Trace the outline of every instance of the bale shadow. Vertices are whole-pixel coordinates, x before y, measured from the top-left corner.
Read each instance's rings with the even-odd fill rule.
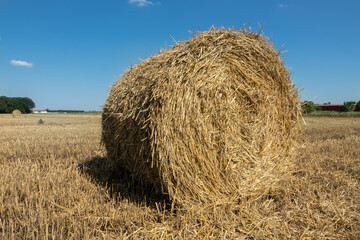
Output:
[[[87,175],[97,184],[108,189],[110,194],[110,197],[119,200],[127,199],[132,202],[141,205],[145,204],[150,207],[157,208],[163,205],[165,209],[171,209],[171,202],[168,195],[156,191],[154,186],[150,184],[141,182],[131,175],[131,173],[122,167],[115,165],[105,157],[97,156],[78,165],[78,168],[81,173]]]

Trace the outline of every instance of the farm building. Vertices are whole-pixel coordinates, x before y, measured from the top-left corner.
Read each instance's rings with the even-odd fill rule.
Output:
[[[39,114],[43,114],[47,113],[47,110],[32,110],[33,113]]]
[[[322,111],[341,111],[341,108],[345,105],[343,104],[316,104],[316,106],[321,108]],[[356,106],[355,111],[360,111],[360,108]],[[355,103],[354,105],[356,105]]]
[[[342,106],[344,106],[344,104],[316,104],[316,106],[321,108],[322,111],[340,111]]]

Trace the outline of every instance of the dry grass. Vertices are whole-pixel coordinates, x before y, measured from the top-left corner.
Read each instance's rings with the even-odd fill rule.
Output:
[[[360,129],[360,118],[341,118],[307,117],[303,145],[296,158],[296,168],[289,179],[273,190],[265,193],[262,197],[243,199],[241,202],[218,206],[214,204],[186,210],[169,206],[165,196],[153,194],[150,188],[143,190],[138,182],[132,182],[126,171],[112,169],[111,163],[105,158],[104,151],[99,145],[101,134],[101,115],[37,115],[33,114],[15,118],[10,115],[0,115],[0,239],[85,239],[89,238],[108,239],[137,239],[141,238],[156,239],[288,239],[360,239]],[[44,119],[44,124],[37,124],[40,118]]]

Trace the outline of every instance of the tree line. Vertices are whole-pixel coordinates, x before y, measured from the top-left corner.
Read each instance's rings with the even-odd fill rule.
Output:
[[[360,101],[356,103],[355,101],[347,101],[349,102],[344,102],[343,106],[341,106],[340,111],[343,112],[351,112],[356,110],[360,110]],[[306,101],[302,102],[301,106],[304,113],[310,113],[316,111],[321,111],[322,109],[321,107],[315,106],[317,105],[313,103],[315,102],[309,101]]]
[[[35,104],[30,98],[24,97],[12,97],[0,96],[0,113],[13,113],[11,112],[17,109],[21,111],[23,113],[31,113],[31,108],[32,110],[35,106]]]

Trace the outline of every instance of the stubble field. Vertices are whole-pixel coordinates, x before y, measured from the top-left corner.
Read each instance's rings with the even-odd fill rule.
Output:
[[[239,203],[217,206],[216,204],[190,209],[183,209],[168,202],[166,196],[153,194],[150,188],[144,189],[130,179],[127,172],[113,168],[107,160],[104,150],[100,145],[101,131],[101,116],[84,114],[42,115],[32,114],[14,118],[10,115],[0,115],[0,239],[190,239],[360,239],[360,118],[310,117],[305,118],[304,134],[300,149],[295,159],[294,169],[289,175],[289,179],[283,182],[281,186],[256,198],[239,199]],[[39,123],[40,117],[44,123]]]

